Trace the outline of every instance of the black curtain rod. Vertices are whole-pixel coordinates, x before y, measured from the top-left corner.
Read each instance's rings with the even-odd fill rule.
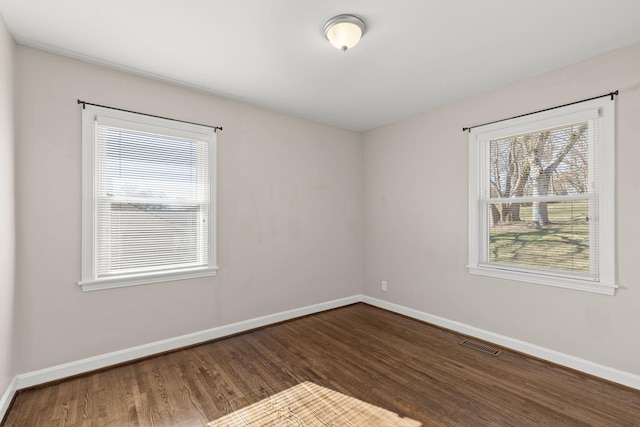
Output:
[[[616,91],[606,94],[565,104],[536,111],[503,119],[490,122],[478,125],[467,127],[463,127],[462,130],[471,132],[471,129],[492,124],[514,119],[518,118],[551,110],[568,106],[601,98],[610,96],[613,102],[615,95],[616,97],[619,93],[618,89]]]
[[[92,103],[84,101],[78,99],[76,104],[82,104],[84,110],[87,104],[88,105],[120,111],[142,115],[157,118],[169,120],[184,123],[195,125],[202,126],[214,129],[214,132],[217,132],[218,130],[222,131],[223,129],[222,127],[203,124],[181,120],[172,118],[143,113],[133,111],[124,109],[107,106]]]

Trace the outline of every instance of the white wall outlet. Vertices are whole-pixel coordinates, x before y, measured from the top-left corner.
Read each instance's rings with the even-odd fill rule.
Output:
[[[388,285],[387,281],[382,280],[381,283],[381,290],[383,291],[387,291],[388,289]]]

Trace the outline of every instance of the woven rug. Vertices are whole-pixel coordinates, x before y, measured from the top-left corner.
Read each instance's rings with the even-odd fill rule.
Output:
[[[419,427],[422,423],[406,418],[402,418],[390,411],[323,387],[310,382],[304,382],[209,423],[210,427],[237,426],[351,426]]]

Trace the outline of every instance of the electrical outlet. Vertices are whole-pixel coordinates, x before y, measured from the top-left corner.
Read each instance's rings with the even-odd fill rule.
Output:
[[[385,280],[381,281],[381,290],[383,291],[387,291],[388,289],[388,285],[387,281],[383,281]]]

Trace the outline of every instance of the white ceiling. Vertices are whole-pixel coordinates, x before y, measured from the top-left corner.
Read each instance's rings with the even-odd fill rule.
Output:
[[[186,85],[260,106],[360,132],[463,98],[640,41],[640,0],[107,0],[0,0],[0,13],[18,43]],[[365,20],[369,29],[358,46],[344,53],[332,47],[321,32],[326,20],[339,13],[355,13]]]

